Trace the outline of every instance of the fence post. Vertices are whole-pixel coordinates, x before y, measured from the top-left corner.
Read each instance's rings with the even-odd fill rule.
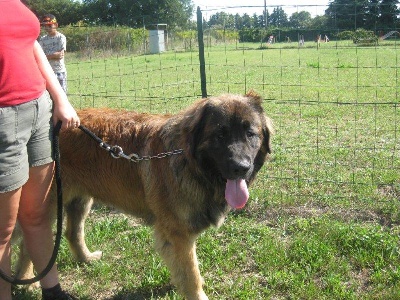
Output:
[[[199,54],[200,68],[201,88],[202,98],[207,98],[206,78],[205,65],[204,45],[203,34],[203,22],[202,13],[199,6],[197,8],[197,26],[198,38]]]

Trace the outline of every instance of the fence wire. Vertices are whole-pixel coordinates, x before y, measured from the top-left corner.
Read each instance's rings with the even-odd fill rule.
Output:
[[[376,43],[355,44],[352,40],[330,37],[329,41],[314,39],[323,31],[318,29],[299,31],[294,40],[283,37],[288,31],[274,31],[273,35],[283,35],[269,43],[269,35],[256,42],[240,42],[236,35],[228,36],[225,28],[204,26],[205,61],[206,79],[208,96],[224,93],[245,93],[252,89],[263,96],[265,111],[272,118],[276,131],[273,141],[273,154],[271,160],[262,171],[257,181],[258,194],[253,197],[263,200],[268,206],[277,203],[281,206],[297,205],[327,207],[334,201],[340,202],[340,206],[355,209],[368,209],[380,202],[379,211],[388,206],[399,206],[400,186],[400,142],[399,137],[400,115],[399,82],[400,54],[398,41],[395,34],[391,39],[380,40]],[[190,42],[182,39],[178,47],[167,46],[167,52],[155,54],[127,55],[103,54],[88,58],[81,58],[76,53],[67,57],[69,95],[76,107],[99,106],[110,106],[149,112],[173,113],[186,107],[201,96],[201,86],[197,43],[191,34]],[[297,38],[304,35],[310,38],[301,41]]]

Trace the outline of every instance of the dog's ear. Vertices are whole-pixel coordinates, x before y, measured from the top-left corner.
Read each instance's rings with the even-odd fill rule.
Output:
[[[255,158],[254,163],[254,171],[251,176],[251,181],[253,180],[257,172],[260,170],[264,163],[266,159],[268,154],[272,153],[271,144],[271,136],[273,135],[274,131],[271,119],[266,116],[262,114],[263,118],[262,123],[263,123],[262,128],[263,139],[262,144]]]
[[[256,156],[254,163],[254,171],[251,178],[254,178],[255,174],[259,171],[264,163],[267,156],[269,154],[272,152],[271,143],[271,136],[273,135],[274,131],[272,120],[268,117],[266,115],[262,106],[262,100],[261,96],[257,94],[253,91],[249,91],[246,95],[248,100],[257,112],[261,118],[262,128],[262,138],[263,138],[261,146]]]
[[[206,117],[209,105],[208,103],[208,99],[202,99],[194,104],[190,109],[186,111],[182,125],[182,129],[184,133],[183,135],[187,138],[185,145],[187,153],[194,157],[196,152],[197,146],[201,139],[206,123]]]
[[[247,97],[250,102],[259,114],[263,116],[262,124],[263,128],[262,127],[263,135],[263,147],[265,152],[267,153],[271,153],[271,136],[274,132],[273,125],[271,119],[265,115],[264,110],[262,106],[262,101],[263,101],[262,97],[253,90],[251,90],[246,93],[245,97]]]
[[[253,105],[262,107],[261,106],[262,102],[262,97],[253,90],[251,90],[247,92],[245,96],[246,97],[251,101]]]
[[[266,152],[270,154],[272,152],[271,145],[271,137],[274,133],[274,130],[272,120],[268,117],[264,115],[263,128],[263,147],[265,147],[266,151]]]

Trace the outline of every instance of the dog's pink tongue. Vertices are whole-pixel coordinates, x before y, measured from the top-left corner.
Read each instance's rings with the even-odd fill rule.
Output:
[[[237,180],[227,180],[226,184],[225,195],[226,200],[228,204],[232,207],[236,209],[240,209],[244,207],[249,197],[249,193],[247,187],[246,181],[243,179],[239,179]]]

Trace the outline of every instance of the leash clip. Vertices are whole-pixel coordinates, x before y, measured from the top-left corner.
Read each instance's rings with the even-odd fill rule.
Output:
[[[99,146],[103,149],[107,150],[108,151],[112,150],[111,149],[111,148],[107,143],[101,142],[100,142]]]
[[[117,146],[114,146],[110,149],[110,153],[113,158],[117,159],[123,156],[124,156],[124,155],[122,147],[115,145]]]
[[[130,161],[137,163],[138,162],[141,160],[142,160],[140,156],[138,154],[134,153],[133,153],[128,156]]]

